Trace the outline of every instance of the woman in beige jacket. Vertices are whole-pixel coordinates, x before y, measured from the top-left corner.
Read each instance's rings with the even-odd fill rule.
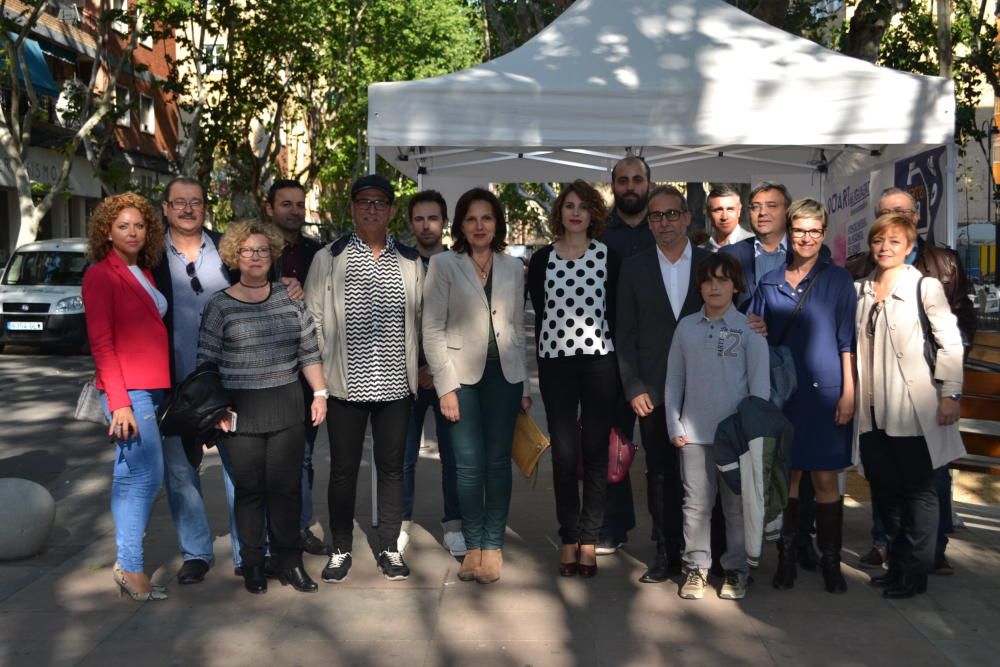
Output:
[[[965,453],[957,426],[962,383],[963,347],[960,333],[940,282],[921,273],[905,263],[916,242],[916,232],[909,220],[895,213],[879,216],[867,236],[876,267],[872,274],[856,283],[859,301],[856,310],[859,387],[855,424],[856,442],[889,543],[889,573],[872,579],[873,585],[885,587],[884,596],[891,598],[910,597],[926,590],[927,573],[933,566],[938,517],[938,500],[933,483],[933,471]],[[919,313],[920,301],[927,316],[930,332],[937,344],[933,369],[925,356],[924,335]]]
[[[521,261],[503,252],[506,230],[501,203],[490,191],[476,187],[460,196],[451,230],[454,249],[432,256],[426,279],[423,308],[423,344],[443,415],[450,423],[449,431],[456,462],[457,489],[467,551],[458,575],[461,580],[489,583],[500,579],[501,556],[512,485],[510,453],[518,408],[530,409],[525,362],[523,317],[524,311],[524,273]]]

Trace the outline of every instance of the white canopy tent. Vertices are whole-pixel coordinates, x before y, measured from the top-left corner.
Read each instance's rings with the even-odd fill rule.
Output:
[[[806,175],[836,171],[838,159],[857,167],[858,158],[875,163],[904,146],[912,152],[931,146],[950,145],[948,169],[954,174],[954,89],[951,80],[892,71],[837,53],[773,27],[720,0],[577,0],[566,12],[521,48],[477,67],[430,79],[372,84],[369,88],[369,147],[408,176],[443,190],[449,180],[461,183],[563,181],[577,178],[606,182],[612,164],[628,152],[642,153],[652,168],[654,180],[750,182],[764,175]],[[954,228],[954,197],[948,197],[950,227]]]

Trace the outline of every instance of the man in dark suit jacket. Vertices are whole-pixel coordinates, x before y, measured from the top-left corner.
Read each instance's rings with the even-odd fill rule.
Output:
[[[740,293],[737,298],[738,309],[745,313],[756,288],[758,279],[770,271],[783,266],[787,262],[788,244],[786,232],[787,218],[787,210],[792,200],[787,188],[781,184],[765,181],[758,184],[750,191],[750,222],[755,234],[754,236],[734,244],[723,246],[719,251],[733,255],[740,263],[746,290]]]
[[[679,573],[682,544],[682,491],[678,450],[670,443],[666,428],[664,392],[668,354],[674,331],[680,319],[699,310],[703,303],[694,275],[695,267],[711,253],[692,246],[686,234],[691,217],[683,194],[671,186],[659,186],[650,193],[647,216],[657,246],[640,252],[623,264],[618,286],[616,351],[626,398],[639,418],[639,425],[646,454],[648,507],[652,516],[654,538],[657,544],[657,557],[639,581],[646,583],[660,583],[672,573]]]

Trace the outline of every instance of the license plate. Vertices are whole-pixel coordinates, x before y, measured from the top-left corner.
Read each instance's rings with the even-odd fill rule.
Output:
[[[39,331],[43,330],[43,322],[35,322],[9,321],[5,324],[8,330],[23,331]]]

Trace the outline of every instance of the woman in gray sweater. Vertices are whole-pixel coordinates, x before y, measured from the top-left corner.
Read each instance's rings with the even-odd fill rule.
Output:
[[[222,443],[231,462],[235,487],[235,509],[246,590],[254,594],[267,592],[264,564],[266,538],[265,515],[271,538],[271,553],[278,559],[280,581],[302,592],[313,592],[318,588],[303,568],[298,530],[301,501],[301,472],[304,454],[303,396],[298,379],[300,370],[315,393],[310,410],[313,426],[325,420],[327,397],[313,320],[303,302],[290,298],[284,285],[268,281],[271,258],[280,255],[284,241],[275,228],[258,221],[245,221],[233,225],[221,240],[219,252],[226,265],[240,270],[240,281],[215,295],[205,307],[200,333],[198,361],[218,364],[222,382],[233,400],[233,415],[218,425],[225,433]]]

